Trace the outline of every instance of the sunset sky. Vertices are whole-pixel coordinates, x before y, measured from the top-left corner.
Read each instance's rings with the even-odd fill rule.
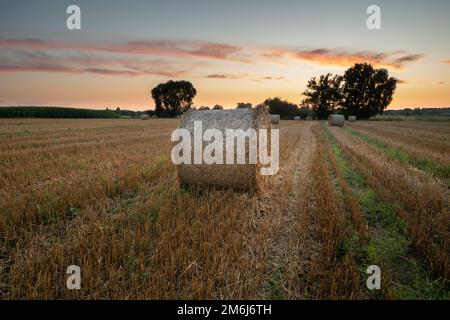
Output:
[[[196,106],[221,104],[226,107],[234,107],[238,101],[258,103],[269,97],[279,96],[298,104],[302,98],[301,94],[310,78],[328,72],[341,74],[356,62],[369,62],[375,66],[387,68],[391,74],[400,80],[390,109],[409,107],[450,107],[450,0],[412,1],[383,1],[379,0],[317,1],[214,0],[106,1],[92,0],[86,1],[66,0],[44,1],[0,0],[0,105],[41,105],[110,108],[120,107],[133,110],[142,110],[154,107],[149,91],[157,84],[171,79],[192,81],[198,93],[194,100]],[[68,30],[66,26],[66,7],[75,3],[81,7],[81,30]],[[367,7],[373,3],[381,7],[381,30],[370,30],[366,27]]]

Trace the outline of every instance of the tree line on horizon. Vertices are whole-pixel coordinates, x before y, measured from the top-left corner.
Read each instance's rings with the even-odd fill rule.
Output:
[[[345,71],[344,75],[334,75],[329,73],[315,77],[308,81],[306,90],[302,93],[305,97],[299,106],[279,97],[269,98],[262,103],[267,106],[271,114],[279,114],[284,120],[298,116],[304,118],[311,116],[317,119],[326,119],[332,113],[356,116],[361,119],[367,119],[377,114],[381,114],[391,102],[396,88],[397,79],[390,77],[387,69],[376,69],[367,63],[361,63],[353,66]],[[151,92],[152,97],[155,103],[155,109],[152,113],[159,117],[175,117],[191,109],[195,109],[193,105],[193,98],[198,94],[192,83],[183,80],[179,81],[170,80],[155,87]],[[219,104],[213,107],[201,106],[196,110],[224,109]],[[250,103],[239,102],[235,108],[252,108]]]
[[[369,63],[361,63],[353,66],[345,71],[343,75],[336,75],[329,73],[311,78],[302,94],[305,98],[298,105],[278,97],[269,98],[261,103],[266,106],[271,114],[279,114],[282,119],[291,119],[297,116],[302,118],[313,117],[317,119],[325,119],[332,113],[356,116],[360,119],[367,119],[377,114],[381,114],[391,102],[396,88],[397,79],[390,77],[387,70],[373,68]],[[221,105],[196,107],[192,104],[197,92],[191,82],[182,80],[178,81],[170,80],[165,83],[161,83],[151,90],[151,95],[155,103],[155,110],[137,111],[114,109],[99,110],[58,107],[0,107],[0,117],[29,117],[52,118],[132,118],[139,117],[143,114],[160,117],[176,117],[189,110],[220,110],[225,108]],[[449,114],[446,110],[425,109],[415,108],[417,109],[389,110],[385,114],[406,115],[432,115]],[[235,108],[253,108],[253,104],[246,102],[238,102]]]
[[[113,118],[119,118],[123,115],[119,112],[107,109],[106,110],[84,109],[80,108],[35,106],[16,106],[12,107],[0,107],[0,118],[71,118],[75,119],[98,118],[102,119]]]

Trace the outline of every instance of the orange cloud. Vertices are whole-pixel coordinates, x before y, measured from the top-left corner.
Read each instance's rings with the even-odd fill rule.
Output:
[[[270,76],[267,76],[259,78],[262,80],[282,80],[285,78],[281,76],[275,77]]]
[[[204,63],[209,59],[240,63],[257,63],[262,61],[279,62],[286,58],[311,62],[320,65],[327,65],[345,67],[349,67],[355,63],[367,62],[377,67],[384,67],[396,70],[403,70],[407,64],[421,59],[424,55],[418,54],[412,54],[405,51],[384,52],[364,51],[356,51],[341,49],[302,49],[274,47],[270,48],[243,46],[221,43],[194,41],[133,41],[113,43],[62,42],[31,38],[19,39],[10,39],[0,38],[0,48],[10,50],[9,54],[4,55],[0,54],[0,72],[39,71],[49,72],[92,73],[106,75],[125,75],[129,76],[156,75],[175,77],[186,73],[182,69],[193,71],[194,63]],[[215,79],[240,79],[247,78],[247,74],[212,73],[205,77]],[[267,80],[280,80],[284,78],[267,76],[252,81]],[[143,61],[142,58],[158,57],[159,60]],[[184,59],[180,68],[176,66],[180,59]],[[133,58],[129,55],[141,55]],[[168,58],[172,58],[170,64]]]
[[[260,77],[256,79],[252,78],[250,78],[249,74],[211,74],[206,76],[206,78],[217,79],[226,79],[237,80],[246,79],[252,81],[256,81],[258,82],[262,80],[281,80],[286,79],[282,76],[276,76],[278,77],[270,76],[266,76]]]
[[[249,74],[209,74],[211,75],[207,75],[206,78],[219,79],[234,79],[232,80],[240,79],[244,79],[249,76],[247,75]]]
[[[356,52],[341,50],[319,49],[312,50],[307,50],[290,52],[295,58],[316,63],[322,65],[331,65],[344,67],[348,67],[356,63],[366,62],[378,67],[391,68],[397,70],[403,70],[405,64],[419,60],[424,56],[420,54],[404,54],[398,56],[400,52],[389,53],[365,51],[356,51]]]
[[[450,64],[450,59],[448,60],[442,60],[441,62],[445,64]]]

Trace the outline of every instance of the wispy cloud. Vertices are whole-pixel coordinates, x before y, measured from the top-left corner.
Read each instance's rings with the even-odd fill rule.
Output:
[[[263,76],[265,77],[260,77],[260,80],[281,80],[286,79],[282,76],[278,76],[276,77],[270,76]]]
[[[50,49],[75,50],[84,51],[97,51],[113,53],[118,53],[167,56],[225,60],[246,62],[247,58],[242,54],[242,47],[234,45],[219,43],[192,41],[161,41],[157,40],[141,41],[134,41],[114,43],[96,43],[82,42],[78,43],[60,42],[33,38],[19,39],[8,39],[0,38],[0,48],[28,48],[45,50]]]
[[[268,76],[260,77],[246,73],[245,65],[253,63],[279,63],[288,59],[290,64],[300,60],[320,65],[347,67],[359,62],[368,62],[377,67],[384,67],[396,70],[404,70],[407,65],[422,58],[422,54],[411,53],[401,50],[391,52],[361,51],[356,51],[349,49],[328,49],[324,48],[308,49],[252,46],[245,46],[223,43],[216,43],[203,41],[160,41],[156,40],[142,41],[129,41],[113,43],[69,42],[53,41],[35,38],[15,39],[0,38],[0,47],[3,51],[0,55],[0,72],[21,72],[26,71],[43,72],[87,73],[114,76],[135,76],[156,75],[170,77],[175,77],[188,73],[195,76],[196,72],[205,73],[205,69],[196,70],[193,66],[197,63],[202,64],[211,72],[204,77],[212,79],[248,79],[253,81],[272,80],[283,80],[283,77]],[[240,73],[224,73],[217,64],[217,59],[225,62]]]
[[[441,62],[445,64],[450,64],[450,59],[446,60],[442,60]]]
[[[155,75],[169,77],[177,77],[181,75],[181,72],[175,72],[152,70],[142,70],[138,71],[124,70],[120,70],[100,68],[79,68],[63,66],[43,64],[37,65],[29,65],[25,66],[11,65],[0,65],[0,72],[38,72],[61,73],[65,73],[80,74],[87,73],[103,75],[122,76],[134,76]]]
[[[150,60],[144,59],[130,59],[121,57],[101,56],[97,56],[84,53],[58,54],[52,54],[38,51],[34,52],[24,52],[20,51],[15,53],[13,58],[0,54],[0,72],[39,72],[62,73],[82,74],[86,73],[113,76],[137,76],[154,75],[168,77],[178,77],[186,72],[180,68],[174,68],[173,64],[163,59],[154,59]]]
[[[416,61],[422,58],[423,54],[417,54],[401,53],[400,51],[394,52],[357,51],[344,50],[340,49],[330,49],[318,48],[320,49],[291,51],[286,53],[295,57],[295,58],[323,65],[328,65],[344,67],[348,67],[356,63],[367,62],[377,67],[383,67],[398,70],[403,70],[406,64]]]
[[[263,80],[281,80],[286,79],[282,76],[266,76],[258,77],[252,76],[246,73],[239,74],[219,73],[217,74],[210,74],[205,76],[206,78],[215,79],[241,80],[244,79],[246,80],[259,82]]]
[[[206,78],[217,79],[234,79],[232,80],[240,79],[244,79],[248,77],[248,74],[210,74],[206,76]]]

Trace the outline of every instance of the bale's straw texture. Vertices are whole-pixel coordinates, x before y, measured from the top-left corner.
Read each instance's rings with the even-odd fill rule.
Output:
[[[348,119],[349,122],[355,122],[356,120],[356,116],[349,116]]]
[[[271,119],[271,124],[279,124],[280,119],[280,115],[270,115]]]
[[[246,160],[245,164],[237,164],[236,157],[236,144],[235,147],[235,164],[226,164],[226,149],[224,146],[224,164],[182,164],[177,166],[178,176],[182,184],[211,187],[215,187],[219,189],[230,188],[244,190],[260,189],[264,182],[263,176],[260,175],[259,154],[257,164],[249,164],[249,146],[248,139],[246,139]],[[192,151],[194,148],[194,121],[202,121],[202,127],[203,133],[208,129],[216,129],[222,132],[224,143],[226,139],[225,129],[241,129],[245,131],[250,128],[258,129],[267,128],[269,138],[271,125],[269,115],[266,108],[262,107],[251,109],[217,110],[193,111],[186,113],[180,127],[189,130],[191,134]],[[203,151],[206,146],[211,142],[203,142]]]
[[[295,115],[294,120],[299,121],[301,120],[301,117],[300,116],[296,116]]]
[[[344,115],[330,115],[328,119],[328,122],[329,126],[344,126],[345,119]]]

